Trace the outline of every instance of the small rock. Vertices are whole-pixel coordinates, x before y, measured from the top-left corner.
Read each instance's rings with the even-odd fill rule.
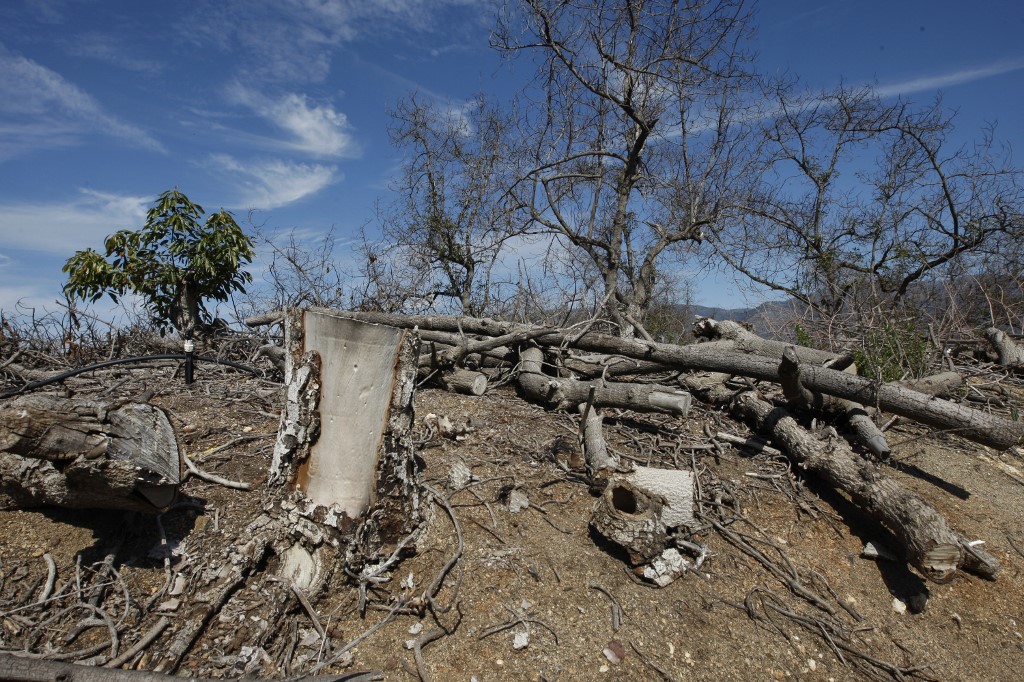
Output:
[[[514,489],[509,496],[509,511],[512,513],[517,513],[529,507],[529,499],[527,495],[518,489]]]
[[[423,625],[422,622],[416,622],[411,625],[408,630],[409,634],[415,635],[421,633],[423,629]]]
[[[513,648],[516,650],[521,650],[526,648],[529,644],[529,633],[525,631],[522,631],[515,634],[513,642]]]
[[[876,542],[867,542],[862,551],[862,557],[873,559],[881,559],[891,561],[897,560],[896,559],[895,555],[884,546]]]
[[[621,642],[617,640],[612,640],[608,642],[603,650],[603,653],[610,663],[617,664],[625,657],[625,649]]]
[[[906,613],[907,609],[907,604],[898,598],[894,598],[892,604],[893,611],[901,615]]]

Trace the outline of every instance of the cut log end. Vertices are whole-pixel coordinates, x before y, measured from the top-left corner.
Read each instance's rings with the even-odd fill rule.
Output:
[[[447,389],[451,391],[467,395],[480,396],[486,393],[488,386],[488,379],[486,375],[482,373],[463,369],[457,369],[451,372],[443,374],[441,380]]]

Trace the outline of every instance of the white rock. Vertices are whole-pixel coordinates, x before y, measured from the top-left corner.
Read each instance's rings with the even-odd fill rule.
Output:
[[[898,598],[894,598],[892,604],[893,611],[901,615],[906,613],[907,609],[907,604]]]
[[[529,644],[529,633],[525,631],[522,631],[515,634],[513,642],[513,648],[516,650],[521,650],[526,648]]]
[[[517,513],[529,507],[529,499],[527,495],[518,489],[514,489],[510,494],[509,499],[509,511],[512,513]]]

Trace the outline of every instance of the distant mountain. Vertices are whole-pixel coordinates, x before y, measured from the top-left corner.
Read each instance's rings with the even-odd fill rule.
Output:
[[[754,332],[767,338],[772,338],[776,336],[780,326],[786,326],[786,322],[792,318],[798,309],[794,301],[768,301],[755,307],[737,308],[728,308],[712,307],[693,304],[686,306],[680,306],[681,312],[689,312],[691,317],[690,324],[698,317],[711,318],[720,321],[729,320],[746,323],[752,325]]]

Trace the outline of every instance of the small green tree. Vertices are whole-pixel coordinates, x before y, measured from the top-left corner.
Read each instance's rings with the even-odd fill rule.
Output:
[[[107,293],[115,302],[128,291],[142,296],[154,322],[163,330],[170,325],[186,336],[208,324],[212,318],[203,303],[207,300],[225,301],[234,291],[241,291],[253,278],[240,268],[254,257],[253,243],[226,209],[210,215],[203,225],[199,222],[205,210],[175,188],[161,194],[148,212],[146,222],[140,231],[122,230],[105,239],[105,257],[91,248],[76,252],[61,269],[69,276],[63,290],[67,296],[95,302]]]

